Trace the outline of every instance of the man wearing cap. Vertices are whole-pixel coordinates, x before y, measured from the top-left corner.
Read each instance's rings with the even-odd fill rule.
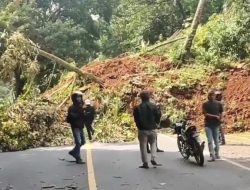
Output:
[[[75,147],[68,153],[76,159],[76,163],[79,164],[84,164],[84,163],[81,158],[80,150],[81,146],[85,144],[84,131],[83,133],[84,121],[84,116],[83,103],[84,105],[82,94],[81,92],[74,92],[71,96],[71,97],[73,104],[69,107],[67,116],[66,120],[70,125],[72,130],[73,136],[75,143]]]
[[[219,129],[221,122],[221,118],[223,110],[222,104],[215,100],[215,95],[214,91],[210,91],[208,94],[208,102],[207,100],[204,104],[203,102],[202,108],[204,116],[205,125],[205,129],[208,142],[208,146],[210,154],[210,159],[207,161],[212,162],[216,160],[214,159],[220,159],[219,152]],[[215,148],[213,148],[213,143],[215,144]]]
[[[138,136],[140,147],[141,157],[143,165],[139,167],[147,169],[149,168],[148,164],[147,151],[147,143],[149,140],[151,151],[151,164],[154,166],[159,166],[162,164],[158,164],[155,160],[156,156],[156,138],[157,134],[156,130],[157,128],[157,124],[159,124],[161,115],[159,110],[158,110],[156,105],[150,102],[150,93],[147,91],[143,91],[140,93],[141,103],[133,109],[133,114],[136,125],[138,129]]]
[[[94,120],[95,114],[95,108],[91,105],[91,101],[88,99],[86,100],[85,101],[84,113],[85,125],[87,129],[88,135],[89,140],[92,140],[92,135],[94,134],[94,130],[92,126]]]

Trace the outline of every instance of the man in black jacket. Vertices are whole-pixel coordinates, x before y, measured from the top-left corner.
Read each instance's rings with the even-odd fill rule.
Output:
[[[81,146],[85,144],[84,131],[83,133],[84,121],[84,115],[83,104],[84,104],[81,92],[74,92],[71,97],[73,104],[69,107],[68,112],[67,118],[67,122],[70,123],[74,139],[75,143],[75,147],[68,153],[76,159],[76,163],[79,164],[84,164],[84,163],[81,158],[80,151]]]
[[[156,138],[157,134],[156,131],[157,125],[160,121],[160,118],[161,114],[156,105],[150,102],[150,93],[147,91],[143,91],[140,93],[140,97],[142,101],[141,104],[134,108],[134,109],[133,113],[135,122],[138,129],[138,136],[140,147],[141,157],[143,164],[140,168],[145,168],[145,169],[149,168],[148,164],[147,151],[147,143],[149,140],[151,151],[151,161],[152,165],[156,166],[160,166],[162,164],[157,164],[155,160],[156,150]]]

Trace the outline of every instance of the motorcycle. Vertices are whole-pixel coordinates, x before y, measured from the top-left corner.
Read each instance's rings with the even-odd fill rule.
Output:
[[[187,121],[183,121],[183,122],[173,124],[173,129],[174,127],[175,134],[177,134],[177,142],[178,148],[180,152],[184,159],[189,159],[190,156],[193,156],[195,159],[198,165],[203,166],[204,162],[204,157],[203,153],[205,142],[200,142],[199,134],[196,126],[188,124]]]

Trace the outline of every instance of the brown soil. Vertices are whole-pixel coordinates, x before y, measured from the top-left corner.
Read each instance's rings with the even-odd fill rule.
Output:
[[[244,70],[238,70],[240,71],[235,70],[237,71],[232,71],[226,86],[225,95],[225,101],[226,115],[225,119],[226,123],[232,126],[235,126],[233,130],[237,130],[237,124],[240,128],[240,125],[245,126],[241,128],[243,129],[241,130],[250,130],[250,77],[249,73]]]
[[[102,79],[106,88],[116,89],[120,87],[133,76],[133,77],[138,76],[142,77],[144,80],[143,82],[148,84],[148,82],[152,81],[149,76],[145,77],[146,76],[146,72],[140,66],[140,64],[147,62],[151,62],[157,64],[159,69],[162,71],[170,70],[171,66],[170,62],[165,58],[160,56],[145,56],[141,57],[137,56],[139,57],[120,57],[102,62],[95,62],[88,65],[82,68],[85,72],[89,72],[97,76]]]

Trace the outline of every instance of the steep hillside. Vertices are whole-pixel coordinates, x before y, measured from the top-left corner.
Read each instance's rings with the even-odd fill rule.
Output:
[[[122,111],[131,113],[132,106],[140,101],[135,96],[141,89],[149,89],[153,92],[156,103],[160,105],[165,115],[169,115],[174,122],[180,119],[187,115],[192,118],[193,122],[202,128],[203,124],[203,116],[201,112],[201,105],[206,99],[206,94],[210,88],[222,88],[225,102],[225,121],[228,132],[241,131],[245,131],[250,130],[250,109],[249,104],[250,90],[249,86],[250,82],[249,70],[241,64],[237,66],[223,71],[215,70],[211,66],[195,65],[184,66],[178,68],[163,56],[153,56],[147,55],[145,56],[125,56],[101,62],[94,62],[82,68],[83,71],[92,73],[101,78],[104,82],[104,88],[92,87],[87,88],[80,85],[77,89],[81,89],[85,92],[85,96],[91,98],[97,107],[101,107],[104,101],[101,97],[103,93],[109,93],[121,99]],[[109,107],[109,103],[105,106]],[[55,91],[52,88],[51,92]]]

